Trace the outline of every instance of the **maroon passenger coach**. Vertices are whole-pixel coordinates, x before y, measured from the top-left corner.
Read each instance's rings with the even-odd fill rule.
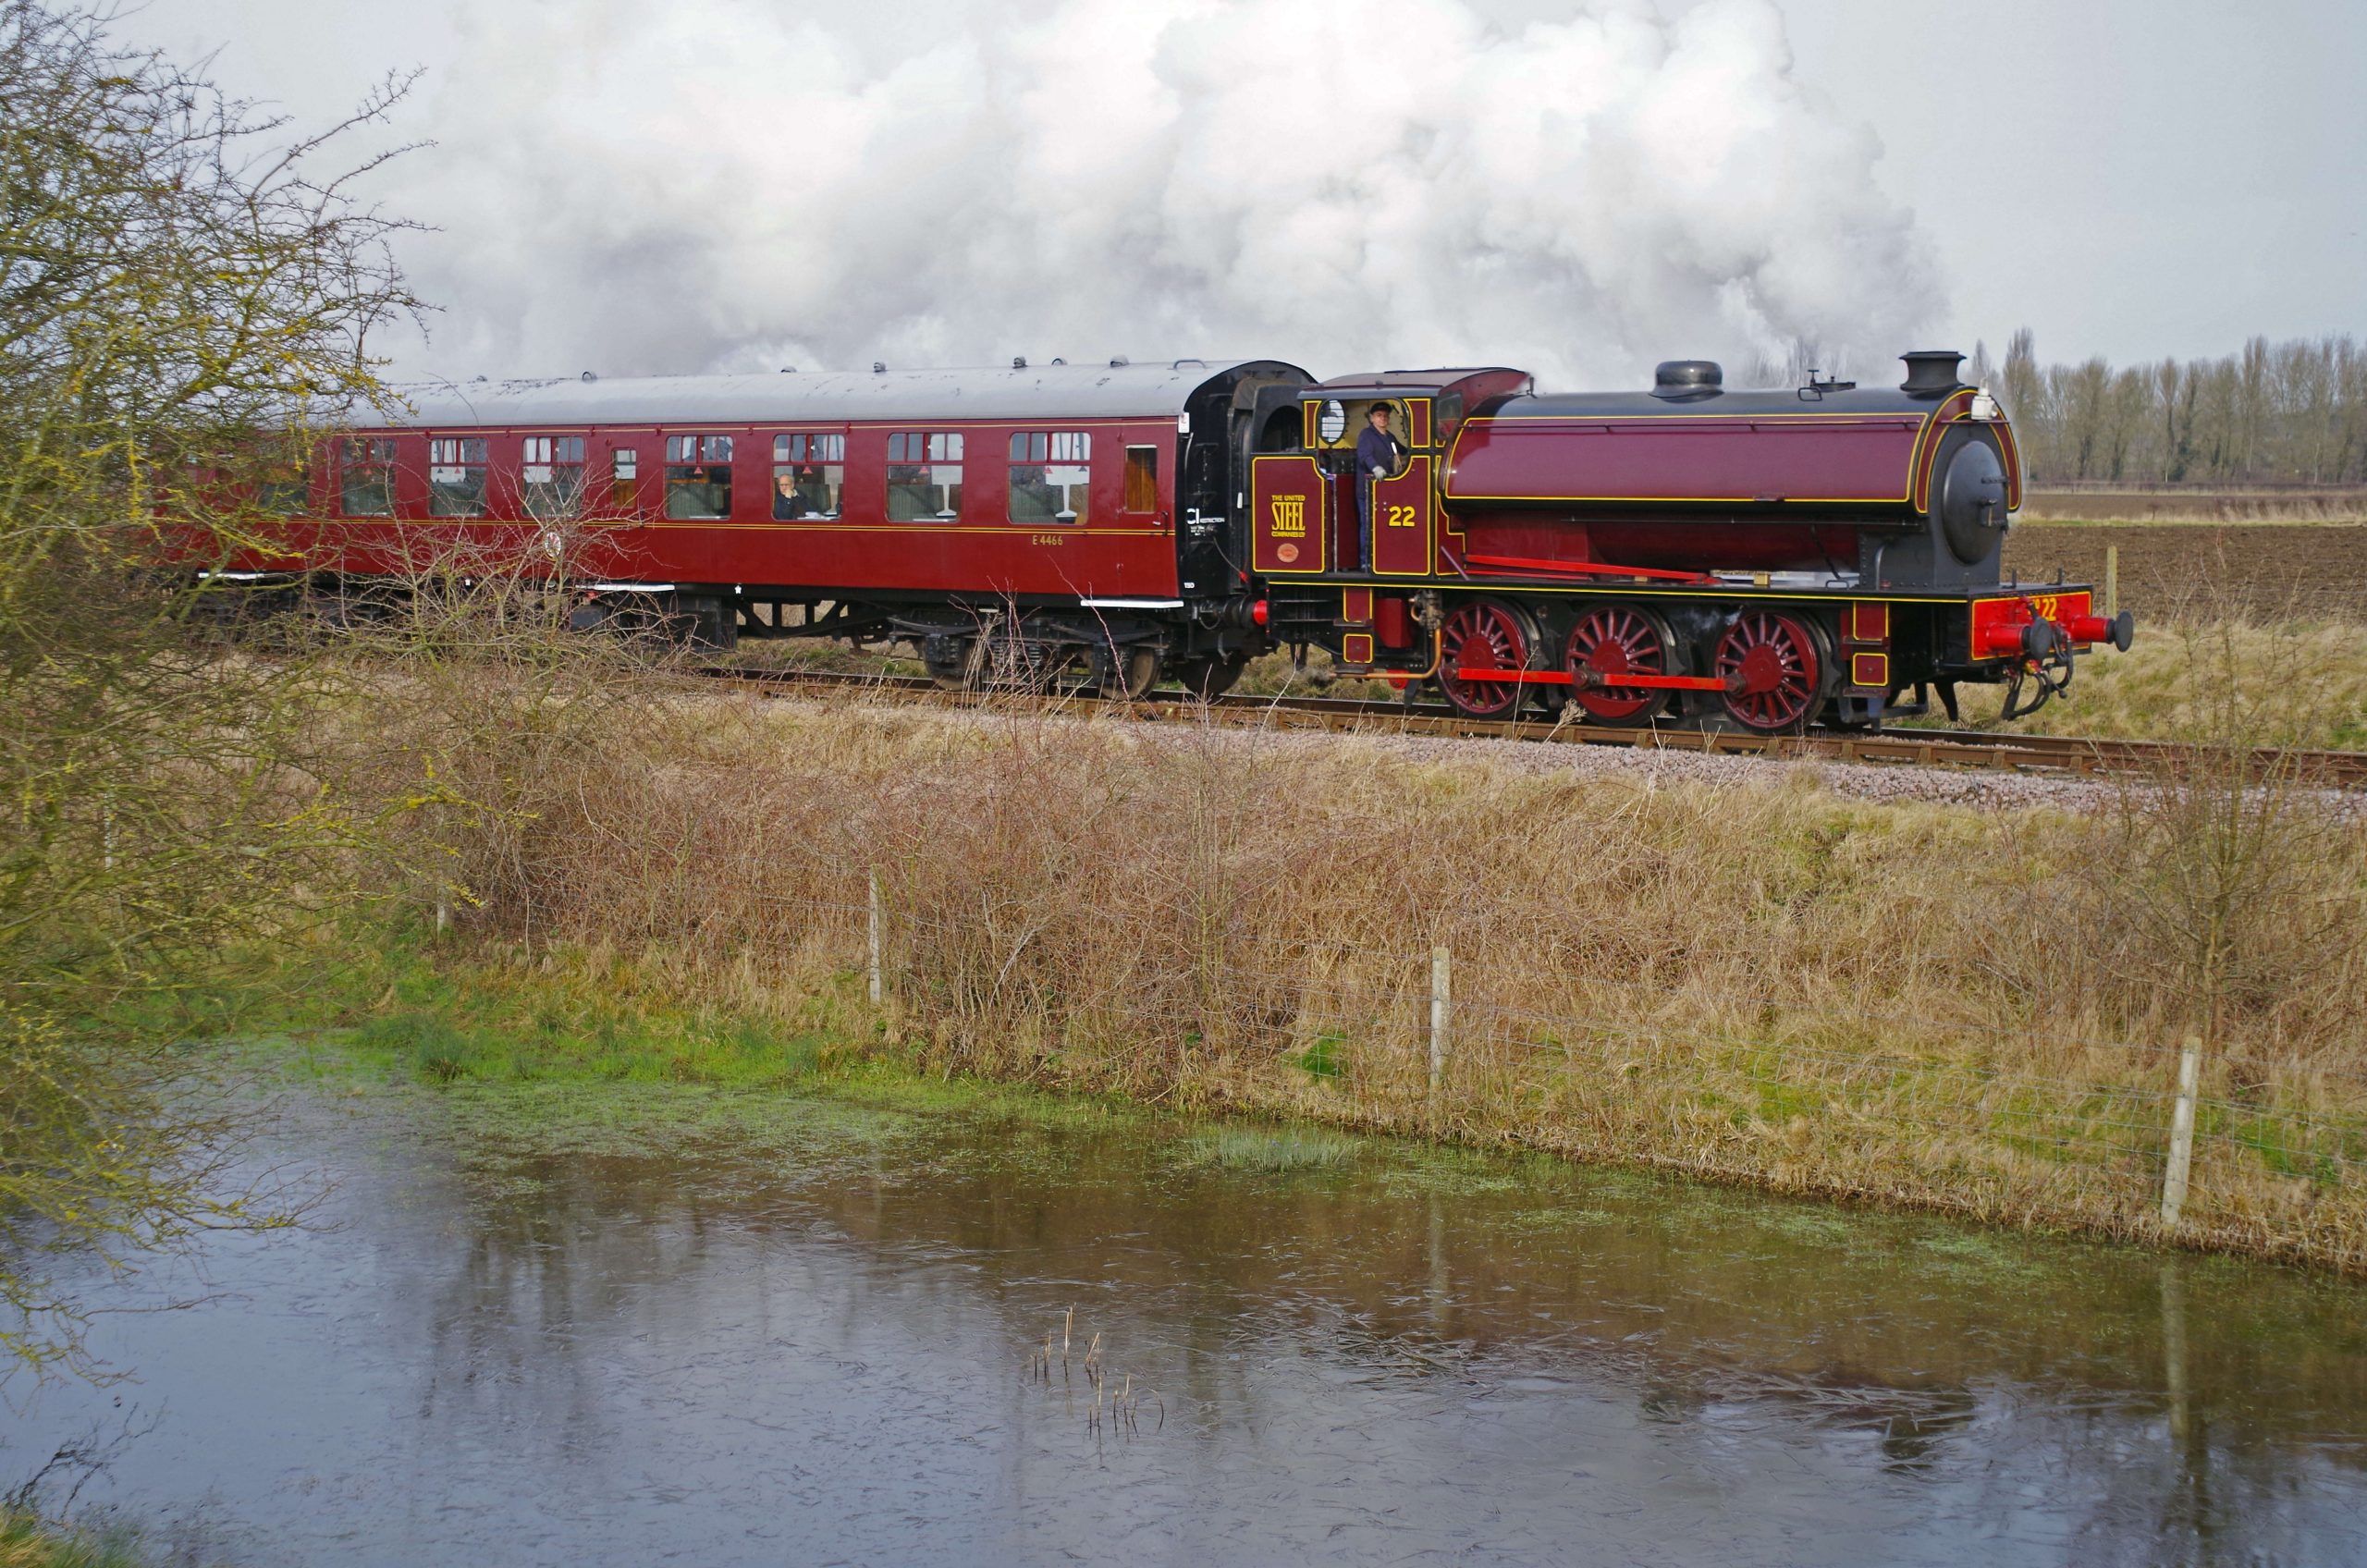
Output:
[[[2011,430],[1989,394],[1960,383],[1956,354],[1916,353],[1897,388],[1823,381],[1780,391],[1726,392],[1715,364],[1671,361],[1648,393],[1538,396],[1525,372],[1497,368],[1387,372],[1318,381],[1295,365],[1256,360],[636,379],[482,382],[412,391],[403,423],[337,437],[285,501],[286,520],[228,571],[338,600],[386,592],[427,551],[459,548],[518,570],[565,558],[580,621],[670,625],[711,647],[769,636],[909,642],[941,683],[1044,682],[1080,673],[1110,692],[1141,694],[1164,679],[1212,694],[1269,649],[1325,647],[1339,669],[1436,687],[1475,718],[1546,712],[1626,725],[1674,716],[1763,730],[1877,723],[1971,682],[2005,684],[2009,716],[2027,712],[2067,683],[2077,655],[2102,641],[2128,646],[2129,619],[2097,616],[2084,584],[2005,585],[1998,562],[2021,482]],[[1384,462],[1359,462],[1356,442],[1371,427],[1388,435]]]

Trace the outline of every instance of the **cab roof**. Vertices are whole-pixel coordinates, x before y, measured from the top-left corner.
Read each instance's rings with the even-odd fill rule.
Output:
[[[1306,392],[1334,394],[1382,390],[1393,394],[1441,390],[1477,377],[1518,376],[1527,380],[1528,373],[1509,367],[1479,366],[1425,369],[1404,369],[1359,373],[1335,377],[1306,388]]]

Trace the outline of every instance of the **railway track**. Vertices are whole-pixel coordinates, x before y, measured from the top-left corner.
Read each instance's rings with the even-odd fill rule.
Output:
[[[1531,718],[1513,721],[1474,720],[1443,704],[1297,695],[1227,694],[1205,704],[1177,693],[1125,702],[1075,691],[1034,699],[1021,693],[948,692],[924,677],[835,671],[753,670],[712,666],[696,668],[699,677],[770,695],[827,690],[857,691],[885,699],[974,707],[1032,702],[1058,711],[1111,710],[1141,721],[1212,721],[1232,726],[1466,739],[1513,740],[1551,744],[1658,749],[1679,752],[1996,771],[2046,776],[2128,774],[2174,765],[2187,748],[2165,742],[1918,729],[1777,735],[1710,728],[1622,728]],[[2327,789],[2367,790],[2367,752],[2308,751],[2283,753],[2305,779]],[[2263,750],[2256,758],[2267,766],[2278,754]]]

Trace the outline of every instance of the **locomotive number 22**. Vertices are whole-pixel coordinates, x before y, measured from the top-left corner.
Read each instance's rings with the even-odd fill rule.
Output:
[[[1409,505],[1391,505],[1387,508],[1383,525],[1392,527],[1412,527],[1417,525],[1417,508]]]

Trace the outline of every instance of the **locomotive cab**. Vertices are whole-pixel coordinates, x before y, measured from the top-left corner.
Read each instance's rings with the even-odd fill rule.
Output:
[[[1392,371],[1336,378],[1299,389],[1293,410],[1274,410],[1266,428],[1282,438],[1266,441],[1250,461],[1251,566],[1261,574],[1344,577],[1368,581],[1425,579],[1434,575],[1440,535],[1441,481],[1449,443],[1472,407],[1527,388],[1527,373],[1493,367],[1431,371]],[[1388,472],[1379,476],[1359,472],[1358,447],[1378,409],[1392,446]]]

